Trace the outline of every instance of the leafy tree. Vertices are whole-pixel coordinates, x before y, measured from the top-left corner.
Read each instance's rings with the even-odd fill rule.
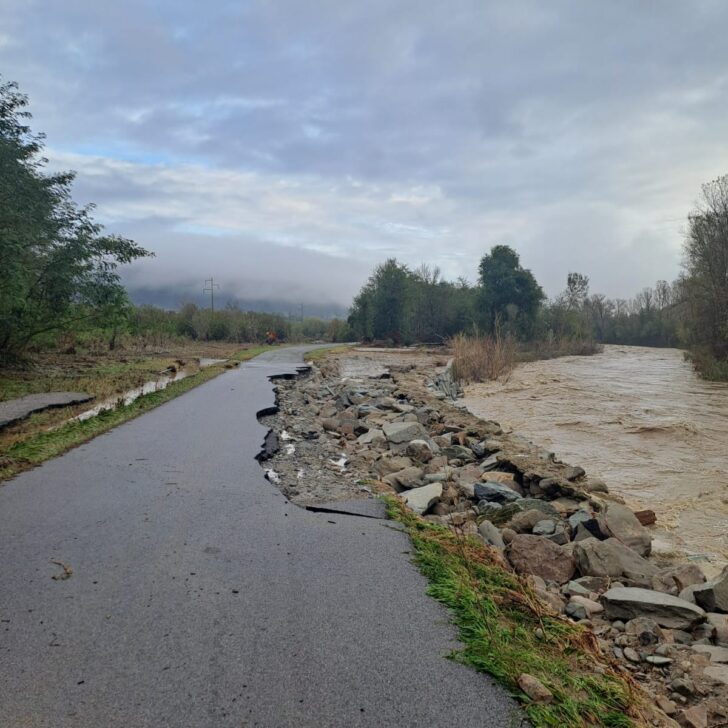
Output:
[[[700,347],[706,347],[715,358],[722,360],[728,359],[728,174],[702,186],[701,202],[689,217],[689,229],[685,245],[685,258],[686,278],[684,288],[693,325],[691,337],[692,343]]]
[[[21,356],[30,343],[42,336],[108,323],[117,331],[128,305],[126,294],[118,279],[117,266],[151,254],[130,240],[118,236],[102,234],[102,227],[91,219],[92,206],[77,207],[70,196],[74,173],[46,174],[44,168],[47,160],[41,157],[44,136],[32,133],[27,123],[31,117],[26,110],[28,99],[13,82],[0,83],[0,358],[9,359]]]
[[[488,332],[494,332],[498,321],[505,323],[521,335],[527,335],[532,332],[539,307],[545,298],[545,294],[530,270],[525,269],[521,266],[518,254],[507,245],[496,245],[481,259],[479,267],[479,280],[480,286],[479,301],[483,324]]]

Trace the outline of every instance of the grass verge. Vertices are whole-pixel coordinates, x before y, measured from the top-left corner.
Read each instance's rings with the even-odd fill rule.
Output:
[[[314,349],[305,353],[304,356],[304,361],[311,362],[320,360],[329,355],[332,354],[342,353],[348,351],[351,347],[347,345],[333,345],[333,346]]]
[[[103,411],[96,416],[82,421],[73,420],[52,429],[36,432],[0,451],[0,481],[8,479],[49,459],[55,457],[108,431],[113,428],[185,393],[222,373],[227,368],[223,365],[215,365],[203,369],[183,379],[171,383],[164,389],[141,396],[130,404]],[[241,350],[230,359],[237,362],[246,361],[272,348],[268,345]]]
[[[457,535],[449,529],[429,522],[409,512],[397,498],[386,496],[388,515],[403,524],[413,543],[416,563],[429,581],[428,594],[450,608],[463,649],[452,653],[451,658],[493,676],[524,704],[524,709],[534,726],[560,727],[606,726],[613,728],[648,725],[648,714],[653,712],[631,678],[601,654],[593,633],[549,613],[525,581],[506,569],[495,552],[474,539]],[[553,693],[551,703],[534,703],[518,688],[517,679],[523,672],[536,677]]]

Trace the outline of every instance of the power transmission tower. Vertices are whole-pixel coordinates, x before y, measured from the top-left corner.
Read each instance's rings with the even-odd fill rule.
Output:
[[[214,292],[215,288],[219,289],[219,284],[214,283],[214,278],[213,277],[205,280],[205,286],[203,289],[203,293],[210,293],[211,299],[211,312],[214,313]]]

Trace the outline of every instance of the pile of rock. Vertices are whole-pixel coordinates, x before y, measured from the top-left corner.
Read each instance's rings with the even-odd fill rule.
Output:
[[[327,375],[325,370],[314,372],[301,387],[307,408],[307,427],[345,453],[351,468],[379,489],[390,488],[416,513],[478,539],[501,552],[506,563],[516,572],[529,577],[538,596],[557,613],[592,629],[603,647],[652,692],[663,711],[689,726],[719,725],[728,719],[728,570],[709,582],[695,563],[669,564],[651,557],[651,535],[641,521],[655,520],[649,513],[634,514],[599,481],[588,479],[583,469],[560,462],[549,452],[517,436],[503,433],[497,423],[480,420],[443,401],[441,380],[429,391],[416,373],[393,371],[388,379],[350,381]]]

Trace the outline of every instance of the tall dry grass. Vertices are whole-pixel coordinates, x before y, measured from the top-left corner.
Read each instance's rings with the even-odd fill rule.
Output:
[[[481,382],[500,379],[506,381],[510,376],[516,363],[516,345],[514,339],[509,335],[503,335],[499,331],[493,336],[467,336],[461,333],[451,339],[450,344],[453,354],[453,364],[452,373],[455,380],[461,383]]]

